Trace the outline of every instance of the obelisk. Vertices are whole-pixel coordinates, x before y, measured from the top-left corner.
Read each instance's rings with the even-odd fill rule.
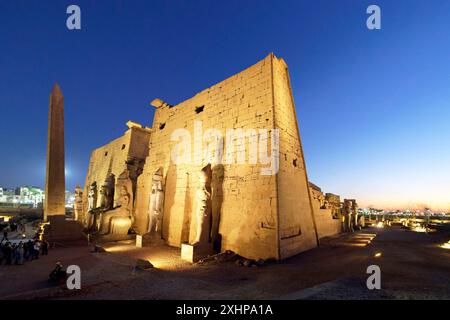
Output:
[[[50,100],[48,122],[48,135],[47,148],[46,171],[45,197],[44,210],[44,220],[48,221],[50,216],[65,216],[65,162],[64,139],[64,99],[59,86],[55,83],[50,95]]]

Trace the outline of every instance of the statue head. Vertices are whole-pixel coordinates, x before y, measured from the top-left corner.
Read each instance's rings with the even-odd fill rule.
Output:
[[[83,192],[80,186],[78,184],[75,189],[75,197],[78,198],[82,197]]]
[[[129,195],[127,187],[124,185],[122,185],[120,189],[120,195],[123,196],[127,196]]]

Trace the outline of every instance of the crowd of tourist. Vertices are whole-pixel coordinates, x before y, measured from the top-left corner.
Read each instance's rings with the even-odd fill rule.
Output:
[[[14,264],[18,265],[22,265],[25,261],[29,261],[33,260],[38,259],[40,255],[47,255],[49,246],[48,242],[44,241],[37,240],[26,240],[17,242],[11,242],[8,238],[8,233],[5,229],[3,232],[3,237],[0,243],[0,264],[10,265]]]

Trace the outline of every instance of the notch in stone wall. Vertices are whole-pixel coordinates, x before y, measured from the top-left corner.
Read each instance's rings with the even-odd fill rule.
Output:
[[[203,112],[205,106],[203,105],[201,106],[199,106],[195,108],[195,112],[198,114],[202,112]]]

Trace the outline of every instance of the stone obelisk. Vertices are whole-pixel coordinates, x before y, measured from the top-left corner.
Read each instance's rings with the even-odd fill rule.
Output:
[[[45,196],[44,213],[44,220],[48,221],[51,216],[65,216],[65,162],[64,139],[64,99],[59,86],[55,83],[50,95],[50,100],[48,122],[48,134],[47,149],[46,172]]]

